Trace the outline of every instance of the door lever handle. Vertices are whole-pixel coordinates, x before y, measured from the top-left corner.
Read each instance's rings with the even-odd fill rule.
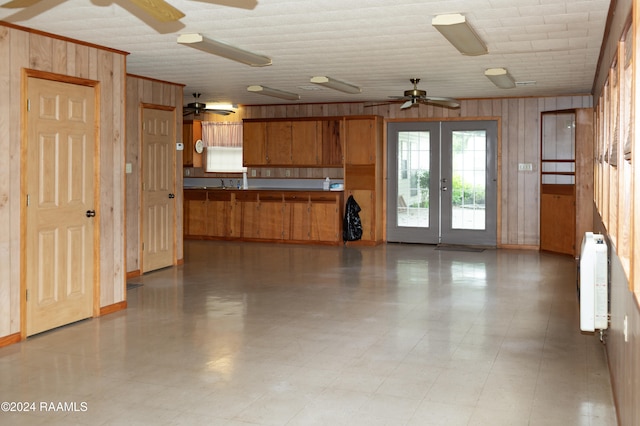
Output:
[[[446,191],[449,189],[445,186],[443,186],[442,189],[442,191]]]
[[[171,193],[168,195],[168,198],[172,199],[175,198],[175,194]]]
[[[86,217],[91,218],[91,217],[95,217],[96,213],[95,210],[87,210],[86,213]]]

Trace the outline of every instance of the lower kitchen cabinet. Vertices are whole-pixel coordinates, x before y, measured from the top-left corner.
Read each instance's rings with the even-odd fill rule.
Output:
[[[194,190],[186,189],[185,194],[185,238],[216,239],[240,239],[246,241],[264,241],[339,245],[342,241],[342,216],[344,199],[342,192],[307,191],[241,190]]]
[[[229,216],[230,212],[231,194],[226,191],[207,191],[206,219],[207,229],[206,235],[212,237],[226,237],[230,236],[230,220]]]
[[[207,219],[207,191],[203,190],[190,190],[184,192],[184,237],[192,237],[203,236],[207,234],[206,217]]]

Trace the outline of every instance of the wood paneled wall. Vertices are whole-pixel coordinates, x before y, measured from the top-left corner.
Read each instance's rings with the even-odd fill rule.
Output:
[[[614,10],[610,11],[609,31],[605,35],[597,76],[594,95],[597,102],[597,127],[596,138],[595,189],[596,210],[594,214],[594,227],[596,231],[607,235],[610,246],[610,320],[606,348],[614,396],[620,425],[640,425],[640,310],[640,270],[636,267],[640,261],[640,165],[638,158],[640,151],[639,125],[640,109],[640,69],[637,64],[640,59],[640,13],[638,1],[620,0],[611,4]],[[627,82],[623,45],[632,46],[631,82]],[[603,157],[605,148],[617,147],[616,165],[612,165],[611,158]],[[631,142],[631,162],[623,157],[624,143],[629,134]],[[626,102],[625,93],[631,88],[633,92],[629,116],[625,115]],[[632,17],[633,27],[630,39],[625,38],[624,31]],[[625,336],[625,321],[627,332]]]
[[[182,141],[182,130],[183,118],[182,113],[183,91],[183,85],[155,80],[133,75],[126,75],[126,122],[126,163],[131,165],[131,173],[126,174],[126,268],[128,273],[138,274],[141,270],[140,259],[141,233],[140,222],[142,194],[141,185],[141,168],[142,150],[141,137],[142,133],[141,124],[141,104],[149,104],[176,107],[176,128],[177,142]],[[183,259],[183,194],[182,151],[176,151],[176,165],[175,169],[176,179],[176,256],[178,260]]]
[[[373,107],[365,107],[365,103],[258,106],[246,106],[240,109],[233,119],[326,116],[374,114],[383,116],[388,120],[417,120],[468,118],[486,119],[499,117],[500,121],[500,138],[499,165],[501,178],[499,200],[499,239],[498,244],[504,247],[517,246],[536,248],[539,244],[539,206],[540,120],[540,112],[573,108],[592,108],[592,97],[588,95],[555,97],[525,98],[481,99],[461,100],[461,109],[449,109],[435,106],[423,105],[405,110],[400,109],[399,103]],[[533,172],[518,172],[518,163],[531,163],[535,166]]]
[[[105,307],[125,301],[124,234],[124,87],[126,71],[126,53],[116,51],[53,36],[4,23],[0,23],[0,115],[0,189],[0,291],[0,338],[20,333],[20,284],[21,208],[20,204],[21,192],[22,157],[21,153],[22,133],[21,129],[23,69],[31,69],[98,81],[100,86],[100,210],[100,306]]]

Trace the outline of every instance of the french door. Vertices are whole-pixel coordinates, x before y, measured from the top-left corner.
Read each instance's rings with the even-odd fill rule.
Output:
[[[497,238],[497,123],[493,121],[448,121],[444,122],[400,122],[388,124],[388,163],[387,238],[389,242],[401,242],[435,244],[455,244],[495,246]]]

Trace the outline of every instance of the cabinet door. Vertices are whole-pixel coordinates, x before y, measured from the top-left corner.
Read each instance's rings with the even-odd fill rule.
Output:
[[[291,124],[291,144],[292,164],[301,166],[312,165],[316,165],[320,164],[321,151],[320,153],[319,133],[321,129],[318,125],[318,121],[293,121]]]
[[[242,202],[242,238],[252,239],[253,238],[259,238],[260,216],[260,204],[258,200],[247,200]]]
[[[321,128],[321,158],[321,164],[327,166],[342,166],[344,161],[342,131],[343,125],[343,120],[338,119],[334,120],[323,120],[318,123]]]
[[[266,122],[257,122],[245,121],[243,124],[243,165],[248,166],[265,165],[266,163],[265,145],[266,139]]]
[[[348,195],[352,195],[362,210],[359,213],[363,230],[362,236],[361,240],[367,242],[376,241],[376,229],[375,222],[376,218],[375,213],[375,192],[370,190],[351,190]]]
[[[260,217],[259,238],[264,239],[275,239],[279,240],[284,238],[284,202],[280,201],[260,201],[259,211]]]
[[[540,249],[546,251],[574,255],[576,251],[574,246],[576,238],[575,233],[576,210],[575,205],[575,185],[554,185],[542,184],[540,204]]]
[[[311,224],[310,228],[311,240],[316,241],[323,241],[332,242],[339,241],[342,237],[340,233],[340,223],[339,208],[336,202],[320,202],[316,201],[311,203],[310,208],[310,220]]]
[[[208,193],[207,210],[207,235],[213,237],[226,237],[228,234],[228,212],[231,193],[227,191],[211,191]]]
[[[183,167],[193,167],[193,154],[194,150],[193,135],[193,130],[191,122],[183,122],[182,140],[184,145],[183,156]]]
[[[291,151],[291,144],[292,138],[290,121],[275,121],[266,123],[266,153],[267,163],[270,165],[290,165],[292,160]]]
[[[288,203],[290,207],[290,239],[298,241],[308,241],[310,238],[311,223],[310,225],[310,203],[308,202],[294,202]]]
[[[207,209],[206,192],[190,190],[191,191],[185,191],[184,210],[184,234],[187,236],[202,236],[206,235],[207,229],[206,216],[207,218]]]
[[[228,205],[228,236],[232,238],[241,238],[242,222],[242,210],[243,206],[241,202],[237,200],[234,193],[231,200]]]
[[[347,118],[345,121],[345,133],[346,155],[345,163],[350,164],[375,164],[376,160],[376,154],[377,136],[376,132],[375,119],[371,118],[365,118],[351,119]]]

